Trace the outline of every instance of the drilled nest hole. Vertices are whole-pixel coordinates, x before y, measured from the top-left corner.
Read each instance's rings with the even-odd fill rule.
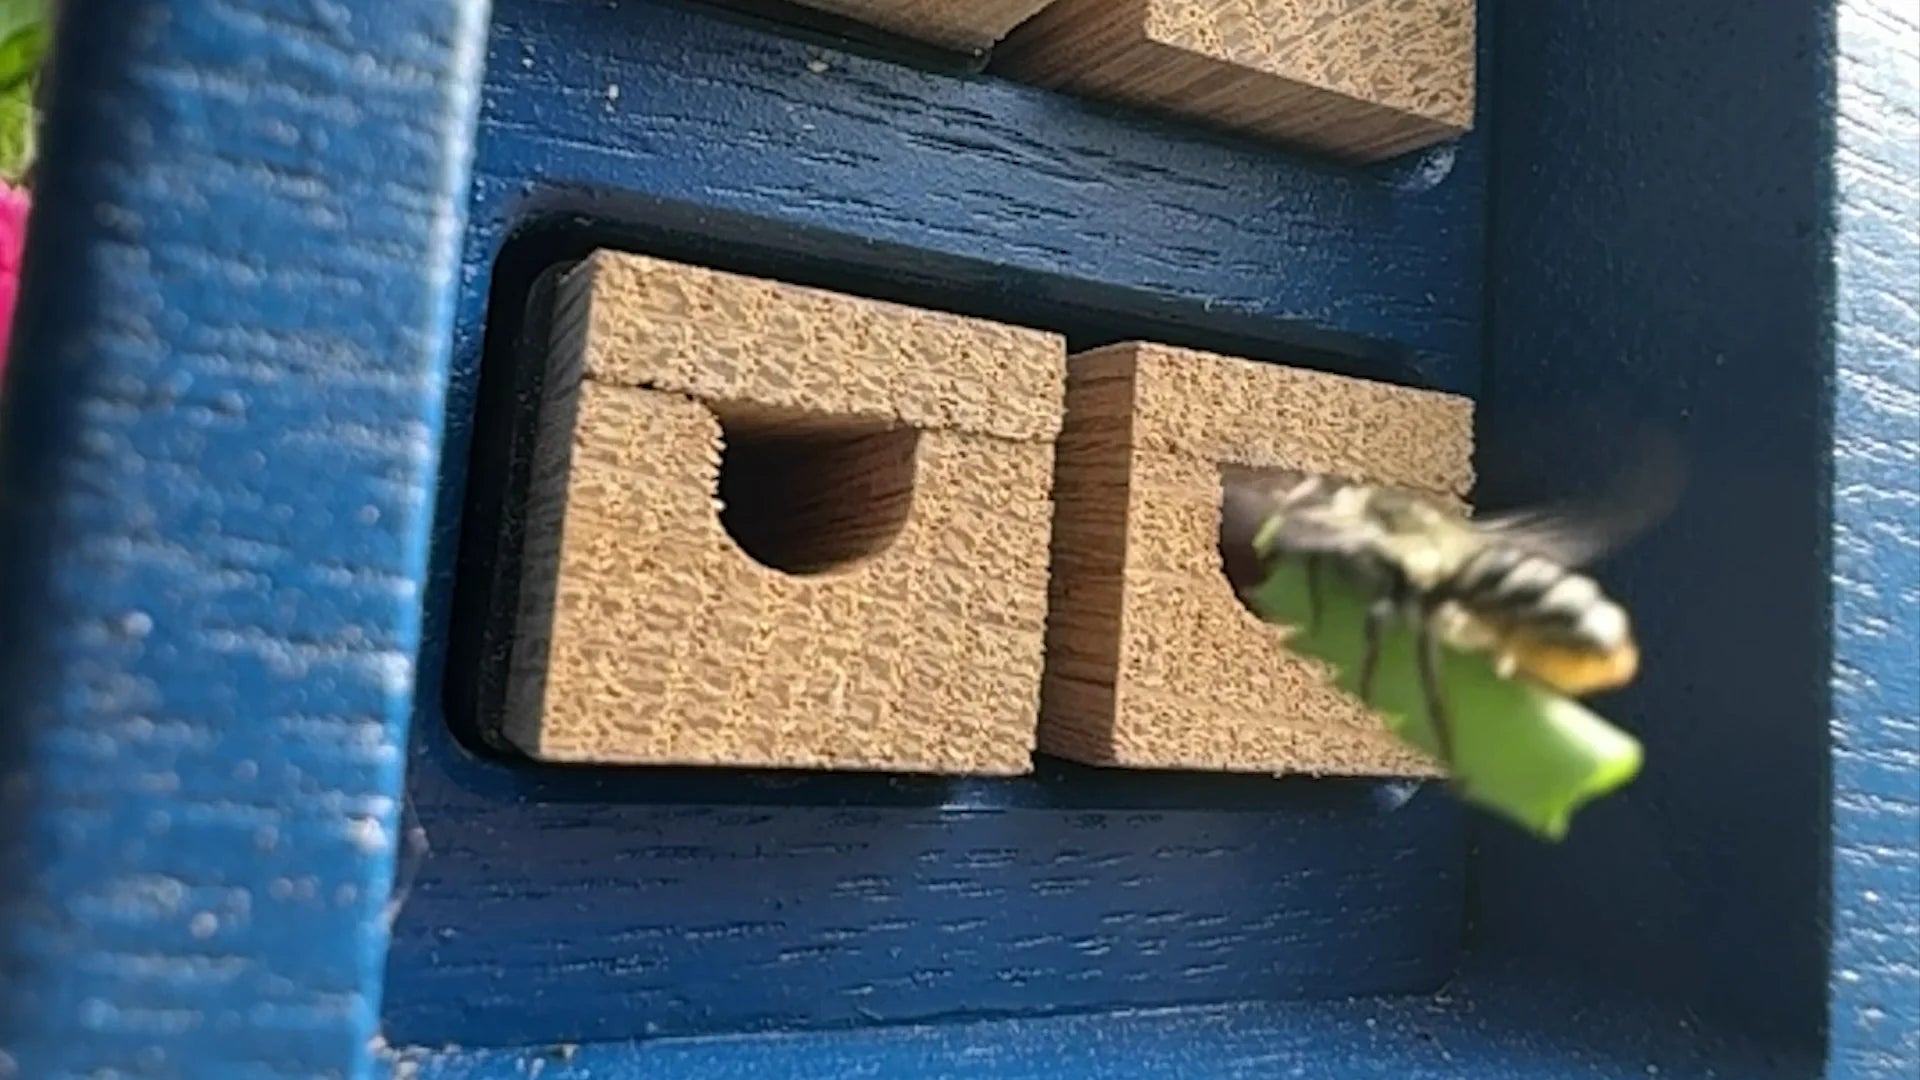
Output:
[[[761,565],[789,574],[810,575],[848,569],[885,551],[900,535],[912,508],[919,436],[916,428],[874,419],[779,411],[747,406],[721,406],[713,409],[723,428],[719,486],[720,522],[739,548]]]

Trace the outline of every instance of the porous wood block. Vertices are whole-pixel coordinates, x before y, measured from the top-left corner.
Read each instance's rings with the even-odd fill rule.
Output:
[[[1065,347],[1058,336],[641,257],[602,252],[565,274],[555,287],[555,330],[527,519],[524,579],[505,734],[527,753],[543,761],[849,769],[1008,775],[1029,771],[1043,661],[1053,444],[1062,419]]]
[[[1261,622],[1240,603],[1225,576],[1219,545],[1222,466],[1286,467],[1401,486],[1463,504],[1471,483],[1471,402],[1462,397],[1149,344],[1124,344],[1076,355],[1069,362],[1066,421],[1057,449],[1051,602],[1040,745],[1045,752],[1094,764],[1276,773],[1431,776],[1440,770],[1389,735],[1378,716],[1332,684],[1325,666],[1287,650],[1280,629]]]
[[[1021,22],[1045,7],[1050,0],[798,0],[803,5],[860,21],[874,27],[937,46],[975,53],[987,50]]]
[[[1460,135],[1472,127],[1475,93],[1475,5],[1473,0],[1058,0],[1010,34],[995,51],[993,67],[1000,73],[1028,83],[1176,114],[1357,162],[1379,160]]]

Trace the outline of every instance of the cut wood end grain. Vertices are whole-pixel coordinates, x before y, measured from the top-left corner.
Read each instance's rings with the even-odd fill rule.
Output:
[[[1471,0],[1058,0],[1010,34],[994,53],[993,70],[1016,80],[1203,120],[1226,128],[1356,161],[1377,161],[1457,136],[1472,128],[1475,97],[1475,4]]]
[[[938,47],[971,53],[985,52],[1020,23],[1046,6],[1048,0],[798,0],[800,4],[862,22],[875,28]]]
[[[600,253],[564,277],[556,291],[553,344],[528,508],[521,603],[505,735],[542,761],[853,769],[1000,775],[1029,771],[1042,666],[1053,440],[1061,421],[1065,348],[1059,336],[632,255]]]
[[[1259,622],[1231,592],[1218,549],[1222,465],[1245,465],[1309,470],[1404,486],[1463,504],[1471,483],[1471,402],[1463,397],[1153,345],[1126,343],[1070,359],[1066,420],[1057,455],[1048,662],[1039,739],[1043,751],[1093,764],[1276,773],[1435,776],[1441,771],[1388,734],[1379,717],[1333,686],[1323,666],[1287,651],[1279,629]]]

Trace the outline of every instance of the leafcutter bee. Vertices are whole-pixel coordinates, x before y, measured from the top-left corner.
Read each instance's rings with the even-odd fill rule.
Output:
[[[1417,493],[1284,469],[1224,468],[1221,541],[1229,579],[1243,589],[1265,578],[1282,559],[1304,561],[1311,617],[1318,619],[1322,574],[1336,573],[1374,598],[1366,611],[1361,668],[1355,683],[1369,705],[1382,632],[1396,618],[1413,632],[1422,690],[1442,764],[1452,766],[1452,727],[1439,677],[1441,647],[1487,654],[1502,678],[1527,678],[1564,695],[1580,696],[1617,688],[1635,677],[1641,659],[1630,616],[1581,568],[1622,545],[1671,511],[1684,481],[1680,458],[1669,441],[1649,438],[1634,468],[1602,498],[1475,517]]]

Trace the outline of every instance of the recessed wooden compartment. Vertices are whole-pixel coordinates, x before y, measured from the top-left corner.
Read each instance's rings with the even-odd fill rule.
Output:
[[[848,769],[959,774],[1018,774],[1030,770],[1043,650],[1053,445],[1061,419],[1065,345],[1059,336],[634,255],[599,252],[562,276],[554,291],[554,328],[527,514],[525,563],[503,734],[526,754],[548,762]]]
[[[1454,395],[1156,345],[1123,344],[1076,355],[1069,362],[1066,420],[1058,451],[1048,656],[1039,742],[1047,753],[1100,765],[1342,775],[1435,776],[1439,769],[1392,738],[1376,715],[1332,684],[1320,664],[1289,652],[1276,628],[1260,622],[1232,595],[1218,550],[1221,465],[1299,468],[1399,486],[1463,503],[1471,484],[1471,401]]]
[[[1376,161],[1462,135],[1473,123],[1476,69],[1474,0],[1057,0],[1008,36],[994,52],[993,69],[1023,82],[1165,112],[1358,162]]]
[[[801,5],[862,22],[876,28],[937,47],[972,53],[984,52],[1025,19],[1044,8],[1050,0],[794,0]]]

